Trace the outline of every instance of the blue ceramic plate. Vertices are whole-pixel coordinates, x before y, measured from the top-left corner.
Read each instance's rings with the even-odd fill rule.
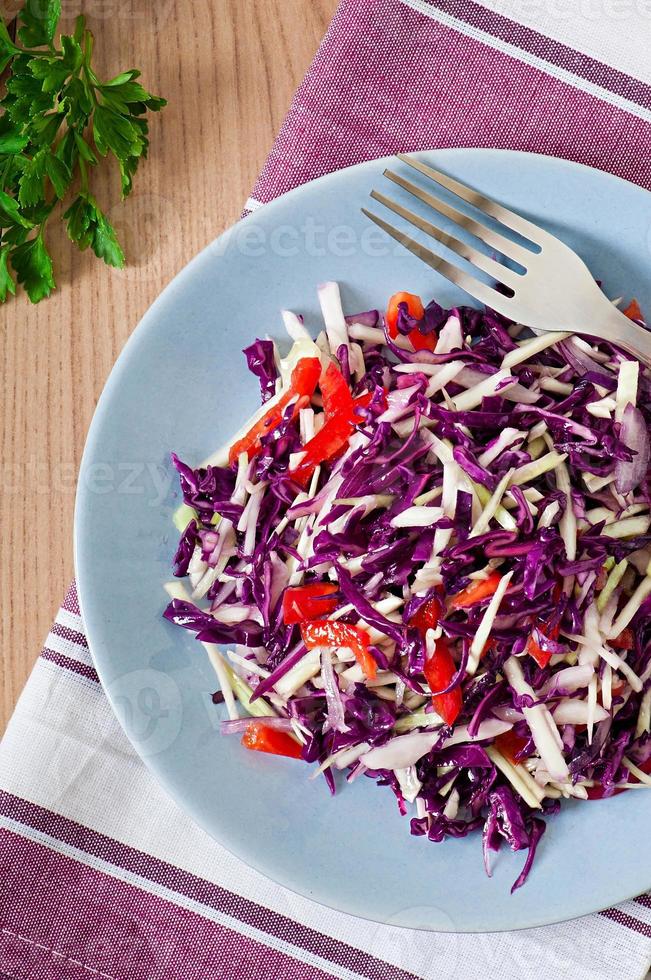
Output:
[[[490,880],[483,872],[480,835],[436,845],[412,837],[389,792],[362,778],[330,798],[323,780],[309,781],[307,766],[242,751],[237,739],[219,737],[218,722],[222,710],[210,703],[216,680],[199,644],[161,618],[176,536],[171,517],[180,497],[168,459],[170,449],[196,464],[237,430],[258,403],[257,381],[247,372],[240,349],[262,333],[282,336],[279,309],[301,311],[315,332],[320,322],[315,286],[324,280],[338,280],[348,313],[380,305],[398,288],[435,298],[449,306],[469,299],[373,228],[359,212],[389,161],[375,161],[338,172],[295,190],[245,219],[193,260],[155,302],[121,354],[98,405],[82,463],[76,513],[76,564],[82,609],[96,666],[116,713],[134,746],[175,800],[224,846],[270,878],[325,905],[365,918],[432,930],[489,931],[535,926],[579,916],[633,896],[651,887],[651,794],[635,791],[605,801],[568,805],[549,823],[529,882],[512,896],[509,891],[525,856],[502,851]],[[547,228],[577,250],[610,295],[637,295],[643,309],[651,310],[650,242],[651,194],[608,174],[560,160],[505,151],[460,149],[423,154],[423,159],[497,198]]]

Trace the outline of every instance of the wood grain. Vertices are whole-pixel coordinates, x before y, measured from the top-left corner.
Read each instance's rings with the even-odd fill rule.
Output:
[[[0,349],[2,372],[0,419],[0,457],[2,469],[0,505],[1,657],[0,733],[5,726],[73,574],[72,527],[76,477],[86,434],[96,402],[117,354],[160,289],[198,251],[238,217],[298,86],[334,13],[337,0],[88,0],[63,0],[64,14],[74,15],[84,7],[96,39],[97,65],[106,74],[137,65],[142,69],[144,85],[169,99],[167,110],[152,120],[150,157],[136,177],[134,195],[124,204],[119,203],[119,182],[115,170],[96,181],[96,193],[122,238],[129,264],[125,271],[110,270],[89,254],[78,254],[58,228],[49,238],[57,269],[57,292],[35,307],[22,294],[0,308]],[[5,0],[0,11],[7,18],[19,5],[16,0]],[[66,30],[74,18],[64,17]]]

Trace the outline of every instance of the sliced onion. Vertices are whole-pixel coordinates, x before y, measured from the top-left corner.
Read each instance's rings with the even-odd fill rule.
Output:
[[[422,787],[422,783],[418,778],[417,772],[415,766],[410,766],[404,769],[399,769],[395,770],[395,774],[398,780],[402,794],[407,802],[412,803],[415,801]]]
[[[635,454],[631,461],[617,460],[615,468],[617,490],[624,495],[639,486],[646,478],[651,452],[648,429],[641,411],[629,402],[624,411],[621,426],[620,438]]]
[[[577,346],[573,337],[562,341],[558,344],[558,348],[562,353],[568,363],[580,376],[590,372],[604,373],[603,367],[590,357],[587,353]]]
[[[570,724],[575,725],[588,724],[590,720],[591,710],[591,706],[588,702],[577,699],[566,699],[558,703],[552,710],[553,717],[556,724]],[[592,721],[596,723],[604,720],[609,717],[609,713],[600,705],[596,704],[593,709]]]
[[[323,680],[327,707],[327,720],[328,726],[336,731],[345,732],[350,730],[344,719],[344,707],[335,672],[333,668],[331,650],[327,647],[323,647],[321,651],[321,675]]]
[[[260,717],[256,718],[250,717],[231,720],[222,720],[220,724],[221,735],[242,734],[252,725],[260,725],[277,730],[288,732],[293,732],[293,725],[291,719],[270,716],[262,718]]]
[[[369,769],[404,769],[413,765],[435,745],[441,736],[437,730],[432,732],[416,732],[394,738],[384,745],[373,749],[360,758]],[[493,738],[512,728],[511,723],[489,718],[480,724],[475,736],[469,734],[467,726],[456,726],[452,735],[443,741],[441,747],[446,748],[459,744],[481,741],[482,739]]]
[[[444,354],[463,347],[463,339],[461,327],[461,323],[458,316],[452,314],[440,329],[435,349],[436,354]]]
[[[540,690],[541,694],[546,695],[566,692],[571,693],[582,688],[587,687],[594,674],[594,667],[587,663],[586,665],[574,666],[562,669],[555,673],[549,680]]]
[[[438,731],[425,733],[415,732],[407,735],[395,737],[383,746],[372,749],[361,757],[361,761],[369,769],[405,769],[415,764],[421,757],[429,752],[439,738]]]

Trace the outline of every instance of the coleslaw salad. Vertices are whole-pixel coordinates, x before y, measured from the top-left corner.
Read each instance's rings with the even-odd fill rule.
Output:
[[[260,383],[262,406],[232,439],[196,468],[173,456],[184,500],[174,519],[181,534],[165,618],[197,635],[215,669],[228,719],[221,723],[224,734],[238,733],[245,749],[308,761],[334,792],[341,772],[349,783],[363,775],[392,790],[413,834],[437,841],[481,830],[486,868],[501,843],[529,853],[513,888],[524,885],[548,817],[567,799],[589,800],[651,786],[651,498],[649,494],[650,374],[613,345],[563,333],[533,337],[494,312],[462,307],[448,311],[409,293],[395,294],[386,309],[345,316],[336,282],[318,287],[325,327],[314,341],[299,316],[284,310],[282,317],[293,346],[284,358],[270,339],[257,340],[243,353]],[[624,312],[643,323],[635,301]]]

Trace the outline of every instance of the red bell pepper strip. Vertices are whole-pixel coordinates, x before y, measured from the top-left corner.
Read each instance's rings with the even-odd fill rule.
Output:
[[[604,788],[599,782],[593,786],[586,787],[586,792],[588,800],[602,799],[604,795]],[[618,795],[626,790],[623,789],[615,789],[611,795]]]
[[[533,631],[527,642],[525,649],[525,653],[533,657],[540,668],[544,668],[548,666],[552,655],[552,651],[545,648],[536,638],[536,635]],[[544,626],[538,626],[537,629],[538,634],[551,640],[556,640],[560,631],[560,625],[558,625],[546,633]]]
[[[505,758],[515,766],[525,760],[528,756],[522,754],[524,747],[528,744],[528,739],[519,735],[512,729],[511,729],[497,736],[494,741],[494,745]]]
[[[643,315],[637,299],[633,298],[627,307],[623,311],[624,315],[632,320],[643,321]]]
[[[337,600],[330,597],[339,590],[335,583],[322,583],[316,582],[297,587],[288,587],[283,596],[283,620],[286,625],[291,625],[309,620],[314,620],[330,614],[337,606]]]
[[[634,647],[635,641],[633,630],[629,628],[625,628],[617,637],[611,639],[609,642],[612,647],[616,649],[629,650]]]
[[[429,629],[436,629],[439,621],[441,610],[441,605],[437,597],[433,597],[426,601],[409,620],[409,626],[415,628],[424,637]]]
[[[342,373],[334,363],[330,362],[320,378],[319,385],[323,399],[323,407],[327,420],[339,415],[350,417],[354,414],[354,405],[353,398],[348,385]]]
[[[292,478],[302,486],[306,485],[314,470],[319,464],[332,459],[344,450],[355,426],[363,420],[358,410],[367,408],[373,399],[373,392],[366,392],[354,399],[348,385],[339,369],[332,361],[321,375],[319,383],[323,399],[324,412],[326,419],[325,423],[316,435],[306,443],[303,449],[304,454],[302,460],[291,472]]]
[[[531,634],[527,642],[525,649],[525,653],[529,654],[536,662],[540,668],[544,668],[548,665],[552,655],[551,651],[545,651],[535,638],[534,634]]]
[[[305,486],[315,469],[319,464],[332,458],[344,449],[356,423],[341,415],[328,420],[314,437],[307,442],[303,448],[304,456],[295,468],[289,472],[291,476],[300,486]]]
[[[489,638],[486,642],[480,654],[479,660],[482,661],[485,656],[493,650],[495,646],[495,642],[493,639]]]
[[[377,674],[377,664],[369,649],[370,643],[370,638],[367,630],[361,627],[334,620],[322,620],[301,623],[301,631],[304,643],[309,650],[319,646],[345,647],[351,650],[366,676],[370,679],[374,679]]]
[[[299,759],[302,754],[302,747],[287,733],[253,721],[247,728],[240,743],[249,750]]]
[[[335,457],[344,450],[355,427],[361,420],[356,413],[358,407],[366,407],[370,399],[367,393],[356,399],[350,398],[350,412],[338,411],[326,420],[323,426],[312,439],[307,442],[303,448],[304,454],[303,458],[290,473],[293,479],[302,486],[306,485],[316,466]]]
[[[319,357],[306,357],[299,360],[292,371],[290,382],[291,388],[300,395],[311,397],[315,390],[321,373],[321,363]]]
[[[446,643],[442,638],[436,641],[434,653],[426,660],[424,668],[425,677],[432,692],[439,691],[447,687],[458,670]],[[452,725],[460,713],[463,701],[461,687],[459,685],[451,691],[443,694],[433,694],[432,702],[435,709],[447,725]]]
[[[544,668],[548,665],[553,653],[537,640],[535,632],[532,632],[525,648],[525,653],[531,655],[540,668]],[[553,627],[548,623],[539,623],[537,627],[537,631],[539,635],[552,641],[556,641],[560,633],[560,622]],[[552,591],[552,601],[557,605],[562,594],[562,585],[557,581]]]
[[[486,579],[474,581],[450,600],[451,609],[456,610],[469,607],[488,598],[494,594],[497,589],[501,579],[501,575],[497,572],[493,572]]]
[[[390,337],[394,340],[398,335],[399,304],[406,303],[409,314],[417,320],[422,320],[425,312],[421,299],[417,295],[399,291],[390,298],[387,309],[386,316],[387,329]],[[436,343],[436,338],[434,334],[423,334],[417,329],[413,329],[408,336],[414,350],[434,350]]]
[[[540,668],[545,668],[549,663],[552,655],[552,651],[546,648],[544,640],[556,641],[560,633],[560,621],[553,626],[548,622],[539,624],[531,634],[527,642],[524,653],[531,655]],[[542,643],[537,639],[537,635],[541,637],[543,641]]]
[[[261,450],[261,438],[277,427],[281,422],[285,411],[290,402],[295,399],[294,416],[306,403],[306,399],[310,399],[316,388],[321,371],[320,359],[316,358],[302,358],[293,369],[289,388],[276,404],[272,406],[266,414],[256,422],[246,434],[232,446],[229,452],[229,465],[235,463],[242,452],[247,452],[250,460]]]
[[[292,478],[302,486],[306,485],[316,466],[337,456],[346,446],[354,428],[362,419],[358,413],[359,409],[368,407],[373,397],[372,392],[366,392],[354,399],[348,385],[339,369],[332,361],[321,375],[319,383],[323,399],[323,405],[326,422],[316,435],[305,444],[303,460],[291,471]]]

